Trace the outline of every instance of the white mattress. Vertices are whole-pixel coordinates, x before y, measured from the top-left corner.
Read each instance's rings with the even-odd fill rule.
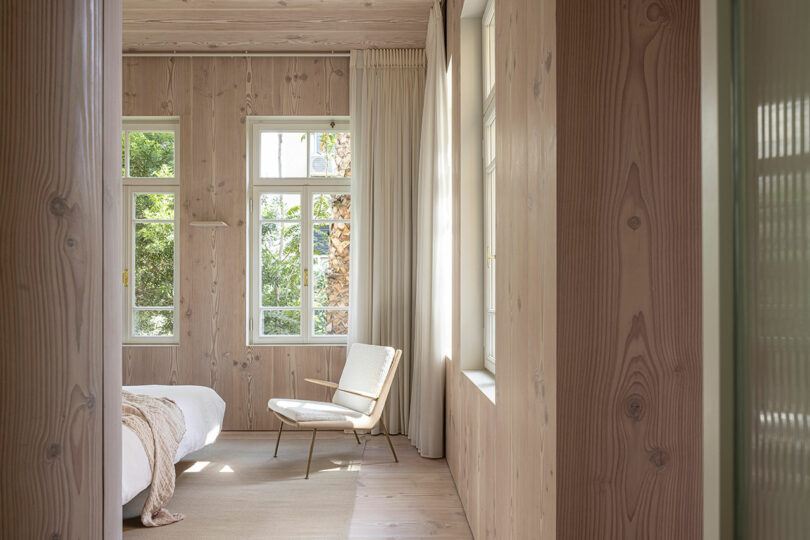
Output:
[[[176,463],[188,454],[214,442],[220,433],[226,405],[220,396],[211,388],[199,386],[173,386],[150,385],[146,386],[124,386],[123,390],[137,394],[144,394],[156,397],[166,397],[173,400],[182,410],[186,425],[186,432],[178,447],[174,462]],[[151,472],[146,454],[142,444],[132,430],[122,425],[122,505],[133,499],[136,495],[148,487],[151,481]]]

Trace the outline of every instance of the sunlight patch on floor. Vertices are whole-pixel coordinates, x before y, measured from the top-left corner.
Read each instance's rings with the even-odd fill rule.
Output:
[[[208,461],[197,461],[190,467],[183,472],[195,473],[201,471],[207,467],[211,463]]]

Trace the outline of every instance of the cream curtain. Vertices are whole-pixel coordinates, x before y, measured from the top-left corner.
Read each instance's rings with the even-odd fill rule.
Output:
[[[375,50],[353,51],[351,57],[352,168],[352,245],[351,249],[349,343],[356,342],[392,346],[403,350],[399,372],[390,392],[384,418],[390,432],[407,434],[410,411],[412,364],[412,310],[414,295],[414,225],[425,76],[424,50]]]
[[[416,194],[415,245],[414,277],[415,281],[414,317],[412,358],[413,366],[409,436],[422,456],[438,458],[444,456],[444,357],[449,353],[450,343],[452,243],[451,230],[452,211],[450,137],[450,112],[447,80],[442,15],[438,2],[434,2],[429,18],[425,52],[427,65],[421,140],[420,161]]]

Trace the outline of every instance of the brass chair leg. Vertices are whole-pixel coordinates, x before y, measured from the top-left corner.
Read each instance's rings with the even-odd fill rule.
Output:
[[[283,427],[284,423],[282,422],[281,422],[277,437],[277,439],[275,447],[274,458],[278,456],[277,455],[281,434]]]
[[[313,429],[313,433],[312,437],[307,466],[307,469],[305,479],[308,479],[309,475],[312,456],[317,430],[318,429]]]
[[[398,463],[398,459],[392,443],[389,434],[382,418],[380,418],[380,423],[382,427],[384,432],[395,461],[396,462]]]
[[[353,432],[356,438],[358,444],[361,444],[361,442],[357,433],[356,430],[353,430]]]

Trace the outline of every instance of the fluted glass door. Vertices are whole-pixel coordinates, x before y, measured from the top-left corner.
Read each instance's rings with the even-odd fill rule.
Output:
[[[737,538],[794,540],[810,538],[810,0],[738,0],[735,27],[735,80],[737,96],[738,142],[736,149],[738,213],[737,242],[737,347],[736,534]]]

